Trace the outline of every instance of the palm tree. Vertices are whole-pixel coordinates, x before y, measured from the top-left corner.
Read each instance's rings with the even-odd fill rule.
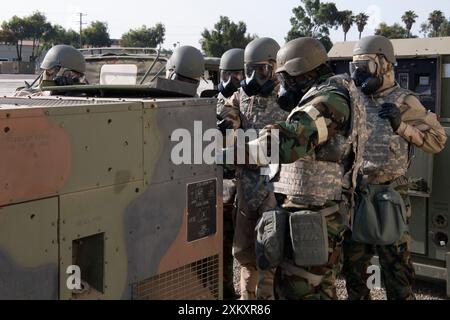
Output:
[[[432,28],[434,35],[434,36],[438,36],[439,30],[442,23],[445,22],[445,17],[442,11],[438,10],[434,10],[434,11],[430,13],[428,20],[429,24]]]
[[[429,24],[424,22],[420,26],[420,33],[423,33],[423,37],[426,38],[429,32],[430,27]]]
[[[351,10],[346,10],[339,12],[340,18],[339,16],[339,21],[342,27],[344,34],[344,41],[346,41],[346,38],[347,34],[352,26],[354,22],[354,18],[353,13]]]
[[[361,39],[361,35],[364,30],[364,29],[367,24],[369,17],[367,14],[363,13],[360,13],[354,17],[354,20],[357,25],[359,33],[359,39]]]
[[[418,17],[418,16],[414,11],[410,10],[408,11],[406,11],[401,18],[403,22],[405,25],[407,32],[407,37],[410,38],[411,36],[411,30],[413,25]]]

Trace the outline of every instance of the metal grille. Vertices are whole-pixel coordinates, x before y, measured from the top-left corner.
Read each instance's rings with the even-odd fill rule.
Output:
[[[64,99],[60,98],[48,99],[38,98],[32,97],[34,98],[6,97],[0,97],[0,109],[2,105],[23,106],[38,106],[45,107],[60,106],[83,105],[90,105],[108,103],[122,103],[122,101],[112,100],[113,101],[103,100],[99,100],[91,98],[89,99]]]
[[[176,269],[139,282],[132,285],[132,295],[133,299],[144,300],[186,300],[205,299],[210,300],[219,298],[219,256],[215,255],[192,263]]]

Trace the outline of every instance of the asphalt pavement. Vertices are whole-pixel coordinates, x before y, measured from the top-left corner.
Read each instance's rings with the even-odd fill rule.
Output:
[[[0,74],[0,96],[8,96],[12,95],[15,91],[16,88],[26,85],[23,83],[26,81],[31,84],[37,76],[38,75],[10,74]]]

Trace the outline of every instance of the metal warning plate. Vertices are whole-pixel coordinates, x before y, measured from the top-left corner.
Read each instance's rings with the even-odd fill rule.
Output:
[[[187,236],[187,241],[190,242],[207,237],[216,233],[216,179],[215,179],[193,183],[187,185],[187,207],[188,211]]]

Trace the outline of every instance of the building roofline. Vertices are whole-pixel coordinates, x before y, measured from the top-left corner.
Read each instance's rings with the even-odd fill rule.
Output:
[[[393,44],[396,57],[402,58],[431,57],[435,57],[443,55],[450,55],[450,37],[438,37],[436,38],[422,38],[400,39],[393,39],[391,40]],[[328,54],[331,60],[351,59],[356,41],[349,42],[336,42]]]

